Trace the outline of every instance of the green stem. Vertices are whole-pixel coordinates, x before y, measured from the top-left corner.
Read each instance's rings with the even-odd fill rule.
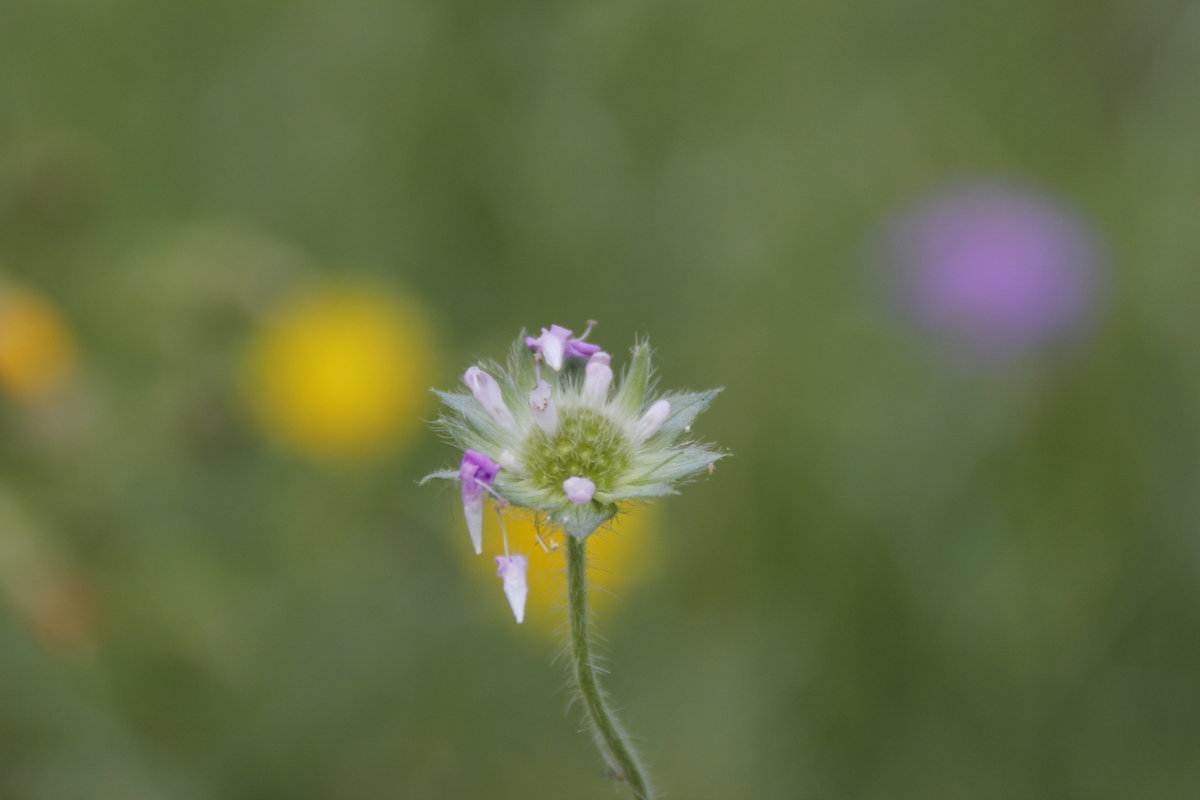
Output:
[[[597,678],[591,650],[587,601],[586,548],[585,541],[567,534],[566,545],[568,583],[568,600],[571,662],[577,686],[598,744],[607,762],[618,778],[625,781],[637,800],[653,800],[653,795],[646,782],[644,771],[625,733],[605,699]]]

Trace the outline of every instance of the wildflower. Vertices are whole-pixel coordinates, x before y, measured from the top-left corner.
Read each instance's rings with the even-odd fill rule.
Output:
[[[710,446],[683,439],[696,417],[720,391],[651,395],[651,352],[648,343],[638,343],[619,386],[614,391],[610,356],[598,346],[572,338],[569,330],[553,324],[538,338],[526,337],[503,368],[493,364],[469,367],[463,378],[471,394],[437,392],[449,410],[437,423],[450,440],[466,451],[461,469],[436,472],[427,477],[461,481],[468,526],[477,553],[481,547],[478,524],[488,493],[500,504],[538,512],[575,539],[585,539],[615,516],[623,505],[676,493],[675,484],[703,472],[724,454]],[[560,361],[558,356],[590,359],[582,370]],[[564,367],[556,372],[541,370],[541,360]]]
[[[456,480],[461,484],[469,531],[478,553],[485,492],[495,498],[505,554],[496,557],[499,576],[517,622],[523,622],[528,592],[528,556],[510,553],[503,511],[510,506],[530,512],[564,531],[570,664],[572,676],[600,750],[613,776],[623,781],[636,800],[653,800],[645,769],[602,691],[592,650],[588,594],[587,540],[622,509],[645,499],[675,493],[676,483],[708,470],[724,454],[710,446],[680,439],[720,390],[657,396],[651,391],[650,347],[644,342],[637,344],[618,388],[612,386],[611,358],[597,345],[581,341],[592,331],[591,322],[584,336],[574,340],[570,330],[554,325],[539,337],[520,338],[506,366],[472,366],[463,376],[471,394],[438,393],[449,410],[437,421],[443,431],[465,454],[459,470],[442,470],[425,477]],[[566,358],[588,358],[584,368]],[[543,374],[543,362],[553,373]]]
[[[1089,226],[1072,210],[1034,190],[997,182],[976,182],[942,192],[892,220],[884,234],[882,254],[904,313],[919,327],[954,352],[982,363],[1011,361],[1046,347],[1071,341],[1086,329],[1094,315],[1102,247]]]

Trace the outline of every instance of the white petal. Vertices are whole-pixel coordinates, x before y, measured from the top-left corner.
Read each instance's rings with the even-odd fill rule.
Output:
[[[476,487],[463,486],[463,501],[464,513],[474,549],[476,554],[482,554],[482,539],[483,515],[486,499],[483,490]]]
[[[542,347],[541,352],[547,364],[556,371],[560,371],[563,365],[565,348],[565,340],[551,333],[545,333],[542,338]]]
[[[496,562],[498,566],[497,574],[503,579],[503,589],[518,624],[523,622],[528,591],[526,576],[528,564],[528,558],[522,554],[511,556],[496,556]]]
[[[610,365],[612,359],[607,353],[599,352],[591,357],[586,367],[583,394],[584,400],[592,405],[602,404],[606,401],[608,392],[613,379],[613,372]]]
[[[671,409],[669,401],[661,399],[652,405],[637,424],[634,435],[638,441],[643,441],[658,432],[670,415]]]

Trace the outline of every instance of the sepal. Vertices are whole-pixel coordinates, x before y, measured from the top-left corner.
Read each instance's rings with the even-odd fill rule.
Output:
[[[580,540],[584,540],[598,528],[613,518],[616,514],[618,509],[613,503],[604,504],[594,501],[590,503],[579,505],[573,505],[563,511],[557,516],[557,520],[561,523],[566,533]]]

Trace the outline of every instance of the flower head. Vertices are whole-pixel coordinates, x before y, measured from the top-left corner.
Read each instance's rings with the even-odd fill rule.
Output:
[[[464,379],[472,394],[437,392],[449,410],[436,423],[450,440],[466,452],[460,470],[443,470],[426,477],[460,480],[468,525],[476,551],[481,552],[482,510],[490,494],[499,510],[509,506],[537,512],[571,536],[583,540],[615,516],[623,505],[675,493],[677,483],[703,472],[725,454],[711,446],[688,440],[693,419],[708,406],[719,391],[659,395],[651,390],[651,349],[645,341],[636,345],[619,385],[614,390],[611,357],[598,346],[571,338],[571,331],[554,325],[537,338],[527,337],[518,343],[505,367],[489,364],[470,367]],[[586,365],[563,360],[568,358],[588,358]],[[542,361],[553,368],[550,372],[541,369]]]

